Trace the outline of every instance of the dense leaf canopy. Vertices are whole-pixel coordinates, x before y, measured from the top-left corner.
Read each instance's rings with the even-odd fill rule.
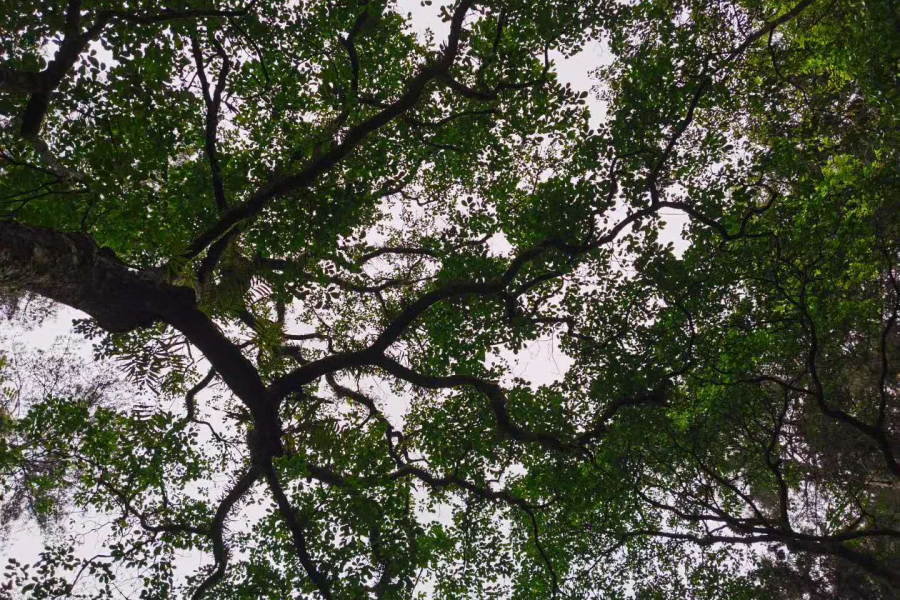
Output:
[[[0,300],[20,323],[47,299],[87,313],[70,332],[93,340],[93,365],[81,364],[74,352],[34,353],[21,345],[0,355],[0,516],[8,529],[27,517],[56,532],[36,565],[8,564],[0,597],[429,598],[899,598],[900,584],[900,11],[895,0],[463,0],[437,5],[396,0],[1,0],[0,13]],[[559,70],[602,52],[584,90],[561,82]],[[559,376],[518,358],[549,342],[559,358]],[[65,529],[73,511],[99,524],[90,543]],[[681,215],[681,235],[664,224]]]

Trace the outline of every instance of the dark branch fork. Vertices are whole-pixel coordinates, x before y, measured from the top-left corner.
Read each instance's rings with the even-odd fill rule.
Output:
[[[408,456],[401,457],[394,444],[394,440],[404,440],[403,434],[393,428],[392,424],[380,411],[373,400],[360,392],[345,387],[337,383],[332,373],[325,376],[335,393],[365,407],[369,412],[370,418],[374,417],[384,425],[388,451],[398,468],[386,477],[391,481],[411,476],[434,489],[455,488],[464,490],[483,500],[501,502],[526,514],[531,524],[535,543],[554,583],[554,589],[558,590],[558,578],[552,564],[542,546],[535,511],[541,508],[515,496],[505,489],[498,490],[480,487],[454,473],[438,476],[425,469],[415,466]],[[325,484],[352,491],[354,487],[346,477],[327,468],[309,463],[307,467],[311,477]]]
[[[414,320],[436,303],[452,298],[475,294],[497,294],[510,285],[528,262],[553,249],[568,253],[588,251],[584,247],[574,248],[560,242],[550,242],[522,254],[513,261],[500,281],[447,287],[425,295],[401,313],[366,351],[330,356],[310,364],[266,388],[255,368],[198,307],[192,291],[167,284],[132,271],[114,259],[101,255],[88,237],[80,234],[65,234],[14,223],[0,223],[0,284],[27,289],[85,311],[109,331],[127,331],[159,320],[171,325],[183,333],[189,341],[201,350],[228,386],[253,414],[255,429],[251,442],[255,465],[261,465],[276,499],[280,496],[274,472],[267,461],[283,454],[282,433],[278,412],[281,399],[317,378],[338,371],[367,365],[380,367],[414,383],[428,387],[472,386],[487,395],[502,431],[519,441],[538,443],[552,449],[567,452],[575,451],[575,446],[546,434],[530,432],[513,424],[509,419],[502,392],[496,384],[478,379],[457,376],[442,380],[430,380],[389,359],[384,353]],[[296,521],[286,509],[284,501],[279,501],[279,510],[292,530],[298,552],[302,554],[302,532],[296,532]],[[313,570],[311,563],[305,567],[322,591],[327,589],[327,579]],[[217,568],[212,576],[217,580],[225,562],[217,558]],[[610,232],[610,240],[627,225],[621,223]],[[524,293],[528,288],[520,286],[517,291]],[[186,401],[192,405],[193,396]]]
[[[615,402],[597,419],[593,427],[570,440],[521,427],[512,421],[503,389],[494,382],[463,375],[436,377],[419,374],[385,354],[427,310],[441,302],[469,297],[516,297],[564,271],[531,280],[510,290],[527,265],[554,252],[571,262],[612,242],[629,226],[658,212],[665,204],[657,197],[655,180],[691,120],[708,83],[701,84],[684,119],[673,134],[650,177],[651,204],[630,214],[601,235],[592,235],[576,245],[562,240],[548,240],[515,256],[499,279],[483,282],[463,282],[428,291],[401,311],[366,349],[331,355],[302,366],[266,387],[257,369],[198,307],[193,291],[162,282],[146,273],[134,272],[117,261],[98,253],[88,236],[51,231],[0,221],[0,285],[19,287],[85,311],[111,332],[124,332],[160,321],[175,327],[206,356],[215,371],[252,414],[255,429],[250,437],[252,464],[218,508],[212,527],[216,567],[195,594],[197,598],[224,577],[228,557],[220,531],[229,511],[260,477],[264,477],[290,533],[300,562],[323,597],[332,597],[329,573],[314,563],[303,530],[278,477],[273,459],[284,454],[279,409],[284,398],[321,377],[346,370],[373,366],[420,387],[435,389],[469,386],[486,396],[499,430],[514,441],[542,446],[553,452],[582,455],[586,446],[599,437],[619,409],[629,405],[665,402],[664,389]],[[459,51],[464,19],[474,0],[462,0],[453,13],[448,40],[438,60],[423,67],[408,83],[405,91],[397,100],[346,133],[343,139],[297,174],[271,181],[238,208],[227,208],[215,144],[217,117],[230,62],[213,40],[223,64],[214,90],[210,90],[199,45],[195,40],[194,54],[207,108],[206,145],[217,205],[224,211],[218,221],[196,240],[185,256],[191,260],[224,240],[243,222],[258,215],[270,202],[307,186],[334,167],[372,133],[411,110],[434,80],[459,88],[448,76]],[[89,42],[114,20],[145,24],[192,18],[231,16],[241,13],[188,11],[143,15],[110,11],[100,13],[86,33],[80,30],[80,2],[72,0],[69,6],[65,39],[56,58],[42,74],[13,74],[4,80],[16,89],[0,90],[32,94],[23,123],[23,136],[38,131],[52,93]],[[433,486],[456,486],[483,497],[500,500],[527,511],[534,527],[535,543],[557,587],[557,577],[538,538],[537,521],[531,507],[501,492],[480,489],[462,479],[436,476],[405,463],[394,476],[413,476]],[[726,62],[732,61],[763,35],[798,15],[813,0],[804,0],[789,12],[764,26],[733,51]],[[344,43],[354,63],[353,31]],[[191,414],[193,396],[186,401]]]
[[[466,15],[475,0],[462,0],[455,10],[451,21],[450,32],[442,54],[437,61],[427,64],[407,83],[406,90],[397,100],[347,132],[341,141],[298,173],[270,181],[254,194],[246,203],[229,211],[195,240],[184,256],[188,259],[195,258],[241,223],[259,215],[272,201],[312,185],[320,176],[335,167],[371,134],[412,109],[427,89],[430,83],[448,71],[453,65],[459,51],[461,36]]]
[[[100,471],[100,476],[96,478],[97,486],[105,490],[116,499],[125,515],[135,517],[143,530],[155,534],[182,535],[194,535],[208,538],[211,544],[215,562],[213,570],[194,591],[191,598],[198,600],[225,576],[228,559],[228,549],[224,540],[225,524],[230,512],[248,493],[261,476],[263,470],[257,465],[253,465],[239,476],[219,503],[211,521],[207,524],[201,525],[174,523],[152,523],[149,515],[137,509],[128,494],[107,479],[103,471],[103,466],[85,457],[77,457]]]
[[[895,301],[885,325],[881,332],[880,347],[881,373],[879,383],[879,411],[875,423],[871,424],[839,408],[832,406],[819,372],[820,347],[819,334],[815,318],[811,314],[807,299],[808,273],[796,273],[800,283],[799,297],[795,297],[787,291],[776,281],[776,286],[787,301],[791,303],[800,315],[809,344],[805,359],[807,372],[812,380],[812,389],[801,391],[813,397],[821,413],[831,419],[854,429],[874,442],[884,460],[887,469],[893,477],[900,478],[900,465],[895,448],[886,428],[884,418],[886,403],[885,381],[888,362],[886,352],[887,338],[896,322],[900,305]],[[776,252],[780,260],[792,268],[788,261],[782,258],[781,250],[776,237]],[[893,273],[890,279],[893,285]]]
[[[201,10],[168,11],[152,14],[110,10],[99,12],[90,27],[82,28],[82,0],[70,0],[66,10],[63,40],[54,58],[43,71],[35,73],[22,71],[0,66],[0,92],[30,95],[21,121],[20,132],[21,137],[34,143],[39,152],[46,156],[52,156],[46,145],[40,138],[40,131],[53,93],[72,69],[89,44],[98,38],[109,24],[117,20],[143,25],[158,24],[180,20],[242,16],[244,11],[223,11]],[[64,179],[71,178],[71,173],[53,160],[50,167]]]

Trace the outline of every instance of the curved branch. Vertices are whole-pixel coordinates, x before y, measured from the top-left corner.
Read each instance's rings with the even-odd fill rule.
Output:
[[[377,359],[374,364],[402,380],[427,389],[441,389],[467,386],[477,390],[487,397],[498,426],[502,433],[518,442],[538,444],[555,451],[563,453],[580,453],[584,451],[580,446],[564,441],[558,437],[544,432],[533,432],[513,423],[507,408],[507,399],[501,387],[495,383],[474,376],[456,375],[441,377],[424,375],[416,372],[387,357],[383,356]]]
[[[188,420],[194,421],[196,416],[196,402],[195,398],[197,394],[206,388],[212,381],[215,376],[216,372],[214,368],[211,368],[205,377],[187,392],[185,399],[186,412]]]
[[[276,502],[281,516],[291,533],[294,547],[301,564],[309,577],[324,598],[329,600],[333,597],[331,591],[331,582],[328,576],[320,571],[311,557],[303,530],[303,526],[297,517],[282,487],[272,462],[268,460],[263,469],[268,485]]]
[[[262,470],[257,466],[253,466],[241,476],[219,505],[211,525],[209,535],[212,539],[215,567],[213,571],[198,587],[192,595],[192,600],[198,600],[202,597],[225,576],[228,559],[228,554],[223,537],[224,526],[229,512],[252,487],[260,477]]]
[[[228,206],[217,148],[217,139],[220,109],[222,96],[231,67],[231,63],[223,47],[213,38],[213,44],[222,64],[214,90],[210,92],[210,85],[206,74],[202,50],[195,34],[191,38],[192,53],[194,58],[206,108],[205,129],[205,150],[209,164],[213,183],[214,196],[219,212],[225,212]]]
[[[36,293],[85,312],[97,320],[100,326],[111,332],[125,332],[163,321],[178,330],[203,353],[223,380],[251,411],[263,436],[260,440],[268,454],[279,455],[282,450],[279,436],[280,426],[276,408],[267,391],[257,370],[236,345],[227,339],[212,320],[198,308],[193,290],[161,281],[151,272],[133,272],[110,253],[98,250],[91,238],[83,234],[63,233],[16,223],[0,222],[0,287],[10,287]]]
[[[253,195],[245,204],[228,212],[196,239],[185,254],[185,258],[192,259],[198,256],[209,246],[241,222],[255,217],[272,201],[311,185],[323,174],[337,165],[371,134],[401,116],[413,107],[423,95],[431,82],[449,70],[457,56],[465,16],[475,0],[461,0],[452,17],[449,34],[443,53],[438,61],[424,67],[408,82],[406,90],[396,101],[346,133],[342,141],[323,154],[299,173],[269,182]]]
[[[269,388],[272,394],[279,399],[322,376],[336,371],[363,366],[375,366],[383,357],[383,352],[393,344],[413,322],[434,305],[445,300],[476,295],[501,295],[527,264],[552,250],[572,258],[590,252],[612,241],[631,224],[657,212],[659,206],[654,204],[627,216],[604,234],[585,243],[571,244],[559,239],[551,239],[523,251],[512,260],[503,274],[494,281],[484,282],[467,282],[452,284],[426,293],[403,310],[382,332],[370,346],[365,349],[327,356],[307,364],[277,379]],[[536,285],[553,277],[539,277],[515,290],[517,294],[525,293],[531,285]],[[555,277],[563,273],[556,272]]]
[[[695,114],[701,100],[713,82],[713,77],[722,71],[745,52],[752,44],[781,25],[786,23],[797,17],[808,7],[813,4],[816,0],[802,0],[787,12],[756,30],[726,56],[713,72],[702,76],[689,105],[686,115],[678,124],[669,139],[660,157],[649,176],[649,181],[654,185],[664,165],[672,153],[679,140],[694,120]]]

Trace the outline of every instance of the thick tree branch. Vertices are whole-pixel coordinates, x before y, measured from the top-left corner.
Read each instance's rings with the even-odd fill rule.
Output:
[[[268,453],[280,454],[280,426],[276,410],[256,369],[241,352],[198,307],[193,290],[168,284],[149,274],[131,271],[110,253],[98,250],[90,238],[82,234],[61,233],[14,223],[0,222],[0,286],[39,294],[87,313],[109,332],[124,332],[162,322],[169,324],[184,334],[191,343],[199,348],[229,387],[251,411],[263,436],[259,441]]]
[[[243,221],[256,217],[270,202],[311,185],[323,174],[336,166],[371,134],[401,116],[413,107],[425,92],[431,82],[449,70],[456,58],[465,17],[474,0],[461,0],[454,12],[446,45],[440,59],[423,67],[408,83],[405,91],[395,102],[347,132],[342,141],[320,156],[299,173],[271,181],[254,194],[245,204],[230,211],[196,239],[185,255],[189,260],[197,257],[213,243]]]

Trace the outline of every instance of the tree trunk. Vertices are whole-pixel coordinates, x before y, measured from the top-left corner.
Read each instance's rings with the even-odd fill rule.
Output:
[[[191,290],[154,282],[129,269],[113,257],[100,252],[95,243],[85,234],[65,233],[8,222],[0,223],[0,286],[27,291],[44,296],[85,312],[97,320],[101,327],[111,332],[125,332],[150,325],[160,317],[150,307],[167,295],[182,301],[192,300]]]

